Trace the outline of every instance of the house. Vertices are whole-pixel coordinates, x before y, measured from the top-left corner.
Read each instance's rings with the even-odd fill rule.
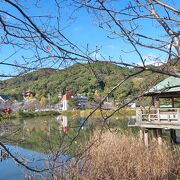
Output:
[[[62,110],[64,111],[69,109],[69,100],[71,100],[74,94],[70,92],[67,93],[62,96]]]
[[[35,110],[40,108],[41,105],[38,99],[35,97],[36,93],[30,90],[26,90],[28,91],[23,92],[23,100],[24,98],[23,103],[23,107],[21,107],[25,110],[23,111],[35,111]]]
[[[8,96],[4,95],[1,94],[0,97],[0,111],[1,111],[7,108],[10,108],[12,104],[12,102]]]
[[[29,90],[28,90],[23,93],[23,97],[26,101],[26,99],[30,99],[34,97],[35,95],[35,93],[33,91]]]
[[[8,96],[4,95],[1,94],[0,97],[0,104],[2,104],[9,100],[10,100]]]
[[[78,101],[78,105],[77,108],[80,109],[85,109],[88,103],[88,98],[85,96],[74,96],[73,98],[77,100]]]
[[[147,92],[146,92],[145,96],[149,96],[152,97],[152,102],[153,106],[148,108],[149,109],[137,108],[136,113],[136,121],[134,125],[131,126],[136,126],[140,127],[140,136],[142,140],[144,140],[145,144],[148,145],[148,141],[149,139],[148,134],[151,130],[154,137],[152,138],[157,139],[159,144],[162,144],[162,134],[165,130],[170,132],[170,136],[171,142],[178,143],[180,143],[180,109],[179,105],[180,105],[177,100],[180,99],[180,78],[176,77],[170,76],[153,87]],[[171,107],[168,106],[164,107],[166,106],[161,107],[161,99],[162,99],[165,98],[171,100]]]
[[[70,92],[66,93],[66,94],[62,96],[62,109],[63,111],[68,110],[72,107],[69,106],[69,101],[73,99],[77,100],[77,106],[75,108],[79,109],[83,109],[86,108],[86,107],[88,103],[88,98],[85,96],[79,96],[79,95],[77,96]]]

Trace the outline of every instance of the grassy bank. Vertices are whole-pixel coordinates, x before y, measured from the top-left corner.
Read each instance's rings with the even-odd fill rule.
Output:
[[[8,114],[1,113],[0,116],[0,120],[8,119],[21,118],[28,118],[33,117],[48,116],[52,116],[59,115],[59,112],[52,111],[48,111],[34,112],[27,112],[19,111],[19,112]]]
[[[178,151],[172,151],[165,145],[161,147],[154,143],[147,148],[141,143],[137,137],[132,136],[128,134],[115,134],[108,132],[102,134],[96,133],[92,138],[88,145],[86,150],[81,159],[79,164],[79,166],[77,162],[72,164],[69,175],[70,178],[74,177],[75,178],[84,180],[97,179],[101,180],[118,179],[130,179],[139,180],[156,179],[160,180],[173,179],[177,179],[180,174],[179,169],[179,158]],[[81,165],[83,161],[83,166]]]
[[[117,118],[121,117],[122,116],[131,116],[135,115],[135,110],[133,109],[124,108],[124,109],[118,111],[114,113],[115,110],[99,110],[99,109],[94,112],[91,116],[91,117],[98,118],[102,117],[102,115],[104,116],[108,116],[112,114],[113,114],[112,117]],[[64,111],[63,110],[62,115],[69,116],[77,116],[86,117],[92,113],[93,109],[87,109],[85,110],[74,110]]]

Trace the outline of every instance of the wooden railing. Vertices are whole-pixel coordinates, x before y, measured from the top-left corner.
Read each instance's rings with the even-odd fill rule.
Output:
[[[146,110],[148,109],[140,109],[140,108],[136,110],[136,121],[139,122],[170,122],[180,123],[180,108],[161,108]]]

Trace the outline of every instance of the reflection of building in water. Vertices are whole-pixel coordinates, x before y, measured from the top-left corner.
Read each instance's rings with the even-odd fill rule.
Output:
[[[63,131],[66,135],[69,131],[68,124],[68,120],[67,116],[62,116],[62,125]]]
[[[62,116],[62,127],[67,127],[68,125],[68,120],[67,116]]]
[[[58,116],[57,119],[59,122],[59,128],[60,132],[62,130],[66,135],[69,131],[68,122],[68,117],[66,116]]]

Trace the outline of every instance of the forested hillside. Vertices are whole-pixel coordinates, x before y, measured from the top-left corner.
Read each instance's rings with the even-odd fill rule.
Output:
[[[58,102],[58,94],[67,92],[65,91],[70,91],[81,94],[86,95],[92,100],[97,93],[102,96],[109,92],[111,88],[118,84],[124,77],[138,70],[137,69],[121,67],[113,64],[107,63],[94,63],[90,64],[76,64],[72,66],[62,70],[57,70],[48,68],[28,73],[22,76],[15,78],[13,78],[0,82],[0,92],[17,100],[22,100],[22,93],[27,90],[31,90],[36,93],[36,97],[46,96],[50,93],[52,103]],[[159,76],[154,74],[152,77],[151,72],[145,72],[147,73],[140,74],[130,79],[114,92],[113,92],[111,96],[118,100],[122,99],[124,97],[132,96],[136,94],[140,91],[148,88],[162,79],[164,77],[161,75]]]

